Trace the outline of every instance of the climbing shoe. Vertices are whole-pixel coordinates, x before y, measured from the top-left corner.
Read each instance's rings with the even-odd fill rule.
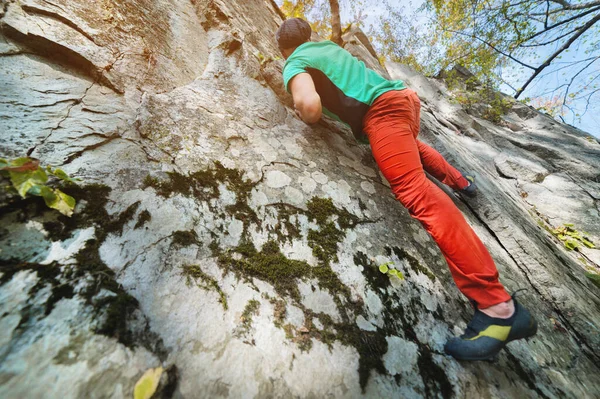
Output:
[[[528,310],[518,303],[513,297],[515,311],[513,315],[508,319],[490,317],[476,308],[474,316],[462,336],[453,338],[448,341],[445,346],[445,352],[450,355],[459,360],[492,360],[508,342],[533,336],[537,331],[537,322],[531,315]]]
[[[468,186],[460,190],[460,194],[461,193],[469,197],[474,197],[477,193],[477,187],[474,180],[475,180],[474,176],[470,175],[467,175],[463,173],[463,177],[469,182]]]

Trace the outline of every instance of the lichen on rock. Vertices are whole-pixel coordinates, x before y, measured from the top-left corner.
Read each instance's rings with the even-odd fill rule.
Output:
[[[0,195],[0,349],[0,397],[126,397],[146,370],[163,367],[157,397],[312,397],[582,397],[599,395],[598,289],[584,275],[600,272],[597,248],[569,251],[551,231],[569,222],[594,242],[600,242],[598,164],[600,146],[587,135],[515,102],[492,122],[452,101],[444,81],[426,78],[401,65],[378,63],[359,29],[348,33],[347,48],[383,73],[404,80],[423,99],[421,139],[439,150],[451,163],[476,174],[480,194],[475,200],[455,202],[492,253],[507,289],[530,288],[523,300],[537,317],[541,332],[529,342],[512,342],[496,362],[473,365],[455,361],[442,353],[445,340],[463,329],[471,316],[470,305],[457,293],[440,251],[395,199],[377,169],[367,146],[358,146],[349,130],[330,119],[309,127],[296,118],[281,79],[282,62],[272,36],[282,19],[271,1],[128,1],[118,6],[104,2],[26,0],[6,3],[0,15],[0,73],[7,85],[0,93],[0,122],[5,135],[0,157],[34,156],[83,180],[80,185],[63,187],[78,203],[71,219],[50,210],[36,199],[12,200]],[[377,267],[389,262],[406,276],[405,282],[383,275]]]

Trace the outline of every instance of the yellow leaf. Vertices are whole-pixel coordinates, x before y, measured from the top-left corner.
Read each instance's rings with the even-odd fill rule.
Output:
[[[137,382],[134,389],[134,399],[150,399],[155,392],[159,382],[161,376],[163,371],[162,367],[147,370]]]

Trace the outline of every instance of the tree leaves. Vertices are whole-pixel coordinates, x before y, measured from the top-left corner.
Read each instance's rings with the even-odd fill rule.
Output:
[[[60,212],[65,215],[70,217],[76,204],[75,199],[56,188],[47,187],[48,177],[48,173],[65,182],[74,183],[79,180],[70,177],[61,169],[52,169],[49,165],[45,170],[40,167],[40,163],[38,159],[27,157],[22,157],[10,161],[0,158],[0,172],[11,179],[12,186],[23,199],[29,196],[38,196],[43,198],[47,206]]]
[[[580,243],[587,247],[592,249],[596,248],[595,244],[584,235],[587,233],[580,232],[575,229],[573,224],[565,223],[564,225],[557,228],[551,230],[552,234],[556,236],[559,240],[563,242],[564,246],[569,250],[578,250],[580,247]]]
[[[134,392],[133,399],[150,399],[155,392],[158,386],[163,371],[163,367],[159,367],[147,370],[137,382],[134,388]]]
[[[25,198],[30,189],[34,187],[34,186],[43,185],[47,182],[48,178],[47,174],[43,170],[39,168],[35,170],[13,171],[9,171],[9,175],[13,186],[17,191],[22,198]]]
[[[403,273],[395,269],[390,268],[389,266],[393,265],[393,262],[388,262],[379,266],[379,271],[384,274],[386,274],[391,277],[396,277],[404,281],[404,277]]]

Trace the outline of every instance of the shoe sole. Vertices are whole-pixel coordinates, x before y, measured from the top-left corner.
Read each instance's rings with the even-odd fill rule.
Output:
[[[503,346],[493,353],[489,355],[478,357],[462,357],[458,358],[451,355],[449,355],[453,357],[457,360],[472,361],[486,361],[493,362],[498,360],[498,354],[505,348],[508,343],[522,339],[528,341],[534,336],[536,335],[537,331],[537,324],[536,326],[536,330],[531,334],[525,337],[518,338],[506,341]]]

